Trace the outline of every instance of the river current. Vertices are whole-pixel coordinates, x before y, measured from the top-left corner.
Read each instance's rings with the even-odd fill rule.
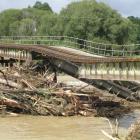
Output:
[[[101,130],[104,130],[110,134],[111,134],[111,130],[109,126],[108,122],[105,118],[91,117],[82,117],[78,116],[74,117],[46,117],[36,116],[20,115],[17,117],[10,117],[8,116],[4,117],[0,117],[0,140],[109,140],[102,134]],[[123,140],[125,136],[126,136],[128,132],[128,128],[139,118],[140,118],[140,110],[135,110],[135,111],[126,115],[119,119],[120,126],[119,129],[119,135]],[[74,85],[78,84],[82,85],[83,83],[80,82],[75,79],[70,77],[66,78],[66,77],[61,76],[57,78],[60,82],[62,81],[68,84],[69,85],[74,84]]]
[[[50,117],[30,116],[26,115],[28,116],[20,115],[22,116],[14,117],[10,117],[8,116],[4,117],[0,117],[0,140],[108,140],[101,132],[101,130],[104,130],[109,133],[111,132],[108,122],[105,118],[89,117],[78,117],[80,116],[74,117]],[[137,120],[140,115],[140,111],[138,110],[137,110],[133,112],[135,113],[131,113],[124,116],[118,121],[120,122],[119,135],[124,138],[127,134],[128,127]]]

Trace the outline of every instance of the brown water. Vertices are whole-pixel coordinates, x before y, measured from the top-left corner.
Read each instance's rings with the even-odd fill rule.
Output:
[[[106,132],[111,133],[110,126],[109,128],[108,121],[104,119],[106,118],[85,117],[50,117],[30,116],[21,116],[17,117],[3,117],[5,118],[0,117],[0,140],[108,140],[101,132],[101,130],[105,130]],[[119,120],[120,123],[119,134],[123,139],[127,134],[128,127],[137,120],[140,116],[140,110],[137,110],[133,113],[129,113],[131,114],[126,115]],[[72,81],[73,79],[71,80],[64,77],[65,80],[68,80],[68,82]],[[75,80],[75,82],[78,82],[77,85],[80,82]],[[61,75],[61,79],[58,79],[63,81]],[[84,83],[80,83],[80,85],[82,84],[86,84]]]
[[[101,140],[102,139],[102,135],[99,129],[103,129],[107,130],[109,129],[106,125],[108,124],[102,119],[95,118],[89,117],[91,118],[77,117],[64,118],[56,117],[38,117],[26,116],[22,116],[20,117],[16,117],[0,118],[0,138],[3,140],[92,140],[96,137],[97,140]]]
[[[101,129],[111,133],[108,123],[104,118],[86,117],[50,117],[24,116],[20,116],[18,117],[3,117],[5,118],[0,117],[0,140],[109,140],[101,133]],[[140,111],[136,111],[133,113],[129,113],[131,114],[127,115],[120,119],[121,126],[119,130],[120,136],[123,137],[127,134],[127,129],[130,125],[132,123],[140,116]]]

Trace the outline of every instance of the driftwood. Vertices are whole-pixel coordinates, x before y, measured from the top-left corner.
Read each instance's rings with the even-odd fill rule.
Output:
[[[26,86],[27,85],[28,88],[32,90],[33,90],[37,89],[35,87],[30,84],[32,83],[27,82],[27,81],[23,79],[19,81],[23,82]]]
[[[14,108],[18,108],[22,109],[24,107],[17,102],[17,101],[10,99],[9,99],[5,97],[1,97],[0,101],[0,105],[4,105],[9,106]]]
[[[23,87],[22,86],[22,85],[16,83],[10,80],[8,80],[0,78],[0,83],[3,84],[4,84],[11,87],[18,88],[18,89]]]
[[[9,107],[14,109],[11,110],[15,110],[14,108],[18,108],[19,113],[27,113],[35,115],[44,115],[65,116],[77,115],[88,116],[93,116],[91,115],[100,116],[111,116],[111,117],[125,113],[126,109],[128,112],[128,109],[122,108],[118,102],[108,101],[104,101],[99,98],[99,97],[92,95],[83,94],[79,93],[74,93],[71,91],[63,91],[62,89],[58,92],[53,91],[49,90],[24,90],[20,89],[18,90],[4,89],[0,89],[1,91],[0,95],[1,97],[0,104],[3,105],[3,104],[8,106]],[[118,111],[116,110],[118,107]]]
[[[86,116],[90,116],[94,115],[97,116],[101,116],[114,117],[114,116],[122,114],[129,111],[128,107],[121,106],[120,102],[107,100],[102,100],[104,99],[99,98],[100,92],[96,90],[92,91],[92,93],[88,94],[88,92],[83,92],[81,93],[82,90],[86,88],[86,86],[83,87],[78,90],[66,90],[61,87],[60,88],[58,83],[55,83],[56,81],[54,72],[52,72],[44,70],[44,72],[40,71],[35,71],[36,68],[33,70],[23,68],[15,67],[11,69],[13,70],[5,70],[0,76],[0,83],[2,83],[2,85],[0,85],[0,105],[6,105],[6,111],[15,113],[15,112],[28,114],[39,115],[43,115],[66,116],[79,115]],[[94,93],[99,93],[97,94]]]
[[[139,140],[140,136],[140,120],[136,121],[134,124],[133,123],[129,129],[129,132],[127,138],[126,136],[126,140],[133,140],[131,139],[135,140]]]

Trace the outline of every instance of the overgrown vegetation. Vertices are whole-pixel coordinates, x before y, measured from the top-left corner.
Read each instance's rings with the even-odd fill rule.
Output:
[[[126,18],[122,17],[119,13],[103,3],[99,3],[94,0],[84,0],[79,2],[74,2],[70,4],[65,8],[61,10],[60,14],[56,14],[49,5],[48,3],[36,2],[34,6],[26,8],[21,10],[13,9],[6,10],[0,13],[0,36],[15,36],[20,35],[25,36],[30,35],[28,36],[35,35],[63,35],[77,37],[84,39],[91,40],[99,42],[114,43],[121,44],[136,43],[140,42],[140,18],[130,17]]]

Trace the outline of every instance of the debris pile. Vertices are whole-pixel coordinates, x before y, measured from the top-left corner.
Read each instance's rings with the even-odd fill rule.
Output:
[[[136,124],[131,125],[130,130],[129,128],[129,133],[126,139],[127,140],[140,140],[140,120],[136,122],[134,123]]]
[[[23,90],[1,90],[0,97],[0,104],[2,105],[6,105],[6,107],[7,111],[11,111],[17,113],[23,113],[35,115],[43,115],[64,116],[71,116],[76,115],[89,116],[93,115],[100,116],[113,117],[117,115],[119,115],[125,111],[125,112],[129,111],[128,108],[122,107],[119,102],[108,101],[104,101],[95,96],[91,95],[78,94],[74,93],[68,93],[64,91],[54,92],[56,91],[45,91],[37,90],[39,91]]]
[[[129,108],[127,107],[122,106],[120,102],[109,100],[104,100],[100,98],[97,95],[93,94],[88,94],[77,92],[75,92],[71,90],[66,90],[57,83],[55,83],[55,74],[51,72],[47,71],[43,73],[38,72],[33,69],[26,69],[22,67],[14,67],[11,69],[4,69],[0,71],[0,105],[5,107],[3,108],[8,112],[37,115],[43,115],[48,116],[46,115],[61,116],[71,116],[75,115],[90,116],[97,116],[116,117],[116,115],[120,115],[129,111]]]

